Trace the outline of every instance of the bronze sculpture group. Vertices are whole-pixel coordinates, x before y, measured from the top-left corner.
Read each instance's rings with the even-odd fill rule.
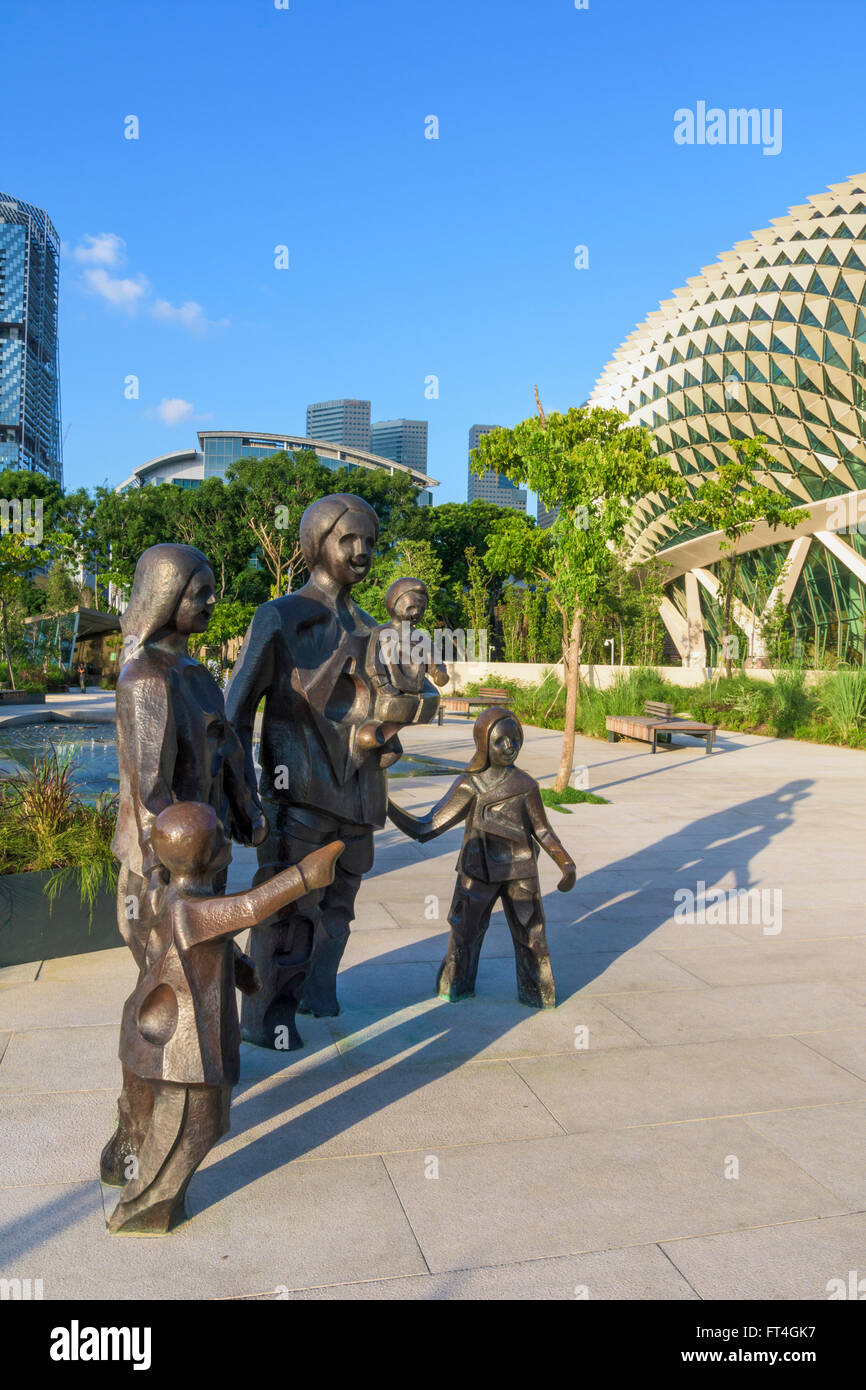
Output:
[[[164,1234],[185,1217],[185,1193],[194,1171],[229,1126],[230,1094],[239,1077],[241,1037],[264,1048],[300,1048],[296,1013],[339,1014],[336,983],[362,876],[373,866],[373,833],[390,819],[409,835],[424,841],[466,820],[450,920],[451,938],[438,979],[439,996],[454,1001],[473,993],[480,950],[494,905],[501,899],[514,942],[520,1000],[536,1008],[552,1007],[555,1000],[537,871],[537,850],[544,848],[561,868],[560,890],[573,887],[576,867],[548,824],[535,780],[513,766],[523,740],[520,724],[508,709],[486,710],[475,724],[476,755],[430,815],[416,818],[387,800],[387,768],[401,756],[400,729],[434,719],[447,673],[428,659],[415,624],[423,617],[428,595],[420,580],[400,579],[386,595],[390,622],[380,626],[353,601],[350,590],[368,576],[378,533],[377,513],[359,497],[337,493],[311,504],[301,520],[300,541],[310,578],[303,588],[257,608],[224,695],[214,679],[188,652],[189,636],[206,630],[215,602],[214,576],[206,556],[188,545],[156,545],[141,555],[123,622],[124,643],[117,689],[119,812],[113,848],[120,863],[117,923],[139,969],[138,981],[124,1008],[119,1052],[123,1078],[116,1131],[101,1154],[101,1177],[124,1190],[108,1226],[112,1233]],[[232,840],[257,848],[258,866],[251,890],[224,895]],[[234,935],[251,927],[248,958],[234,944]],[[256,777],[256,714],[263,700]],[[234,987],[244,994],[239,1023]]]

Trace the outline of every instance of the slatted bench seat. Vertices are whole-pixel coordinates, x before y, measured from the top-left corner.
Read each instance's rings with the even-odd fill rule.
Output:
[[[510,694],[505,689],[493,687],[480,687],[478,694],[455,697],[447,697],[440,700],[439,713],[439,721],[441,725],[444,712],[464,713],[468,719],[474,709],[485,708],[491,706],[508,706],[510,699]]]
[[[672,705],[664,702],[646,701],[644,716],[606,716],[606,723],[609,742],[613,743],[621,737],[631,738],[651,744],[651,752],[655,754],[658,742],[670,744],[673,732],[680,733],[704,740],[707,754],[712,751],[717,726],[675,717]]]

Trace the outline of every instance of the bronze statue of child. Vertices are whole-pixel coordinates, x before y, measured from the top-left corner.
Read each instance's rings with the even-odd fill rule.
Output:
[[[151,881],[147,940],[138,982],[124,1008],[119,1058],[134,1076],[147,1080],[155,1096],[151,1120],[133,1172],[109,1221],[110,1234],[165,1234],[185,1218],[185,1193],[193,1174],[218,1139],[228,1131],[231,1092],[240,1075],[240,1036],[235,993],[233,935],[259,924],[288,903],[333,882],[336,859],[346,846],[339,840],[311,852],[298,863],[248,891],[222,896],[213,892],[231,857],[231,844],[213,806],[197,802],[176,802],[159,813],[152,827],[151,846],[164,872]]]
[[[549,824],[536,780],[513,765],[523,744],[522,726],[512,711],[500,707],[483,710],[474,726],[476,754],[439,803],[426,816],[416,817],[389,800],[389,818],[412,838],[426,842],[466,819],[467,824],[457,867],[457,882],[449,914],[451,937],[436,983],[439,997],[453,1002],[473,994],[482,944],[495,903],[501,899],[514,944],[519,1001],[536,1008],[555,1007],[555,988],[545,932],[545,918],[537,868],[539,846],[552,857],[563,873],[557,888],[564,893],[575,887],[576,866]]]
[[[366,670],[374,697],[372,719],[359,728],[357,740],[361,748],[381,748],[404,724],[429,722],[438,708],[439,697],[427,677],[441,687],[448,683],[449,676],[443,665],[427,660],[430,640],[428,634],[416,626],[423,618],[429,603],[429,592],[424,581],[407,576],[394,582],[385,595],[385,605],[391,621],[372,632],[368,645]]]

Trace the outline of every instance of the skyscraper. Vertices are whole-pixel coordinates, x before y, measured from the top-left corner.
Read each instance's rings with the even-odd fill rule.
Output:
[[[399,419],[374,422],[371,426],[371,452],[426,473],[427,460],[428,422],[421,420]]]
[[[58,313],[59,237],[45,211],[0,192],[0,466],[38,471],[62,483],[57,317]]]
[[[469,464],[467,498],[469,502],[480,499],[491,502],[496,505],[526,512],[527,492],[495,470],[488,469],[480,476],[472,472],[470,456]],[[498,427],[494,425],[476,425],[471,426],[469,433],[469,452],[477,448],[481,436]]]
[[[559,512],[559,507],[546,507],[540,496],[537,500],[537,524],[540,529],[545,529],[552,525],[558,516]]]
[[[309,438],[366,450],[371,450],[371,404],[369,400],[339,399],[308,405],[306,413],[306,433]]]

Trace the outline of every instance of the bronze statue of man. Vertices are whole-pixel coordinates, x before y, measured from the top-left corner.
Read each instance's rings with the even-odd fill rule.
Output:
[[[332,494],[313,503],[302,516],[299,540],[311,578],[299,591],[262,604],[255,613],[226,691],[226,711],[246,751],[248,777],[253,775],[254,720],[261,699],[266,700],[261,729],[259,794],[270,832],[258,849],[259,868],[253,883],[264,882],[320,846],[338,839],[344,842],[332,885],[301,897],[251,934],[250,953],[263,984],[261,992],[243,1001],[242,1034],[247,1041],[269,1048],[302,1046],[295,1024],[296,1010],[329,1017],[339,1013],[335,979],[348,936],[360,879],[373,865],[373,828],[384,826],[387,804],[386,767],[400,755],[395,737],[371,749],[358,740],[359,729],[370,719],[374,697],[366,667],[369,641],[378,624],[351,599],[351,588],[368,576],[378,533],[377,513],[363,500],[350,494]]]

